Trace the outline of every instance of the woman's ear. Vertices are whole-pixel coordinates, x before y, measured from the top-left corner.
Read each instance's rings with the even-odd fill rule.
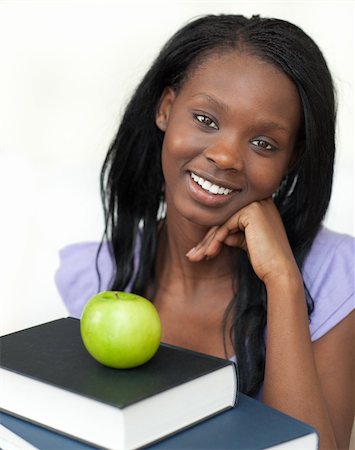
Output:
[[[166,131],[170,114],[171,108],[173,104],[176,97],[176,93],[173,89],[169,87],[170,88],[165,88],[161,97],[156,114],[155,121],[157,126],[160,130],[164,132]]]

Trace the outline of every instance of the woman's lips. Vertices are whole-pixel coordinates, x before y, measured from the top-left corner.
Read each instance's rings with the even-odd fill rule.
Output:
[[[232,191],[233,190],[213,183],[199,176],[192,172],[190,172],[190,175],[192,179],[206,191],[214,195],[227,195],[231,193]]]
[[[194,198],[199,202],[208,206],[217,206],[222,205],[229,201],[234,194],[242,191],[242,189],[237,189],[233,190],[225,186],[218,184],[212,182],[200,176],[193,172],[189,172],[188,180],[188,184],[191,192]]]

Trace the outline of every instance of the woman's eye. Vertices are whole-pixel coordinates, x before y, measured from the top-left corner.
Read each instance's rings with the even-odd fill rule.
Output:
[[[272,151],[276,150],[276,147],[272,145],[268,142],[264,140],[260,139],[256,139],[250,142],[258,148],[264,149],[262,150]]]
[[[218,127],[214,121],[209,117],[205,115],[201,114],[194,114],[195,118],[201,123],[209,127],[214,129],[218,129]]]

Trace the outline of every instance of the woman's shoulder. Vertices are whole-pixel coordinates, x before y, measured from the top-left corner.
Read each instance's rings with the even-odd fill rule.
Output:
[[[322,227],[316,237],[309,253],[305,261],[303,269],[303,275],[305,283],[314,301],[314,311],[311,317],[310,329],[311,329],[312,340],[316,340],[322,336],[348,315],[354,308],[354,270],[355,238],[349,235],[332,231],[324,227]]]
[[[58,290],[71,316],[76,317],[80,317],[82,309],[89,298],[100,290],[104,290],[108,287],[113,271],[113,263],[108,244],[103,242],[99,254],[100,242],[81,242],[66,246],[59,251],[59,266],[55,274],[55,282]],[[101,282],[99,285],[99,275],[100,274]]]

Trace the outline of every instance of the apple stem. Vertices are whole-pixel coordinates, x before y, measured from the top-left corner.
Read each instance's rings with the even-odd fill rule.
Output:
[[[119,300],[119,296],[117,290],[114,294],[117,300]]]

